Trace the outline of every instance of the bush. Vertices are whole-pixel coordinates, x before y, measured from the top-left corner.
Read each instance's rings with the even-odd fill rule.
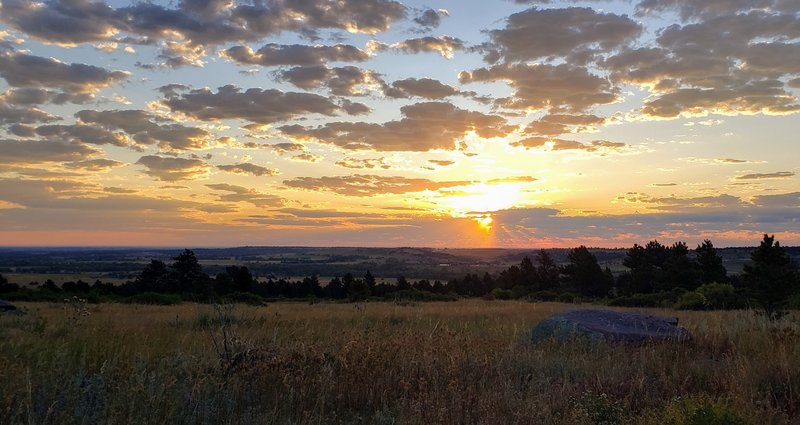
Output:
[[[507,290],[499,288],[496,288],[491,291],[491,295],[496,299],[501,300],[509,300],[513,298],[513,294],[511,290]]]
[[[619,297],[614,299],[609,302],[609,306],[632,307],[660,307],[671,308],[680,298],[686,291],[680,288],[677,288],[670,291],[656,292],[658,293],[643,294],[639,293],[628,296]]]
[[[554,292],[550,291],[539,291],[532,293],[529,297],[529,299],[537,301],[542,301],[549,302],[554,301],[558,298],[558,294]]]
[[[663,419],[663,423],[671,425],[744,425],[748,423],[732,412],[728,402],[717,400],[712,400],[705,397],[695,397],[674,401],[667,406]]]
[[[224,296],[222,299],[225,303],[238,303],[256,306],[261,306],[266,304],[264,300],[261,296],[252,293],[244,292],[234,292]]]
[[[742,294],[738,293],[732,285],[723,283],[709,283],[699,287],[696,291],[704,296],[710,308],[715,309],[738,309],[747,307],[747,299]]]
[[[166,294],[150,292],[144,292],[124,299],[123,302],[127,303],[136,304],[161,305],[174,305],[179,304],[183,301],[179,295],[171,294]]]
[[[697,291],[691,291],[693,292],[688,292],[682,295],[680,299],[676,302],[674,308],[680,310],[706,310],[710,308],[710,306],[705,296],[701,293]]]

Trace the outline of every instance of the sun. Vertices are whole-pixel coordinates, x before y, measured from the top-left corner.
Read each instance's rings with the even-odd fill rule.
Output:
[[[491,232],[492,228],[493,218],[489,215],[482,216],[477,216],[472,218],[477,222],[480,229],[488,233]]]
[[[523,199],[523,185],[518,183],[507,183],[495,184],[477,183],[452,192],[445,192],[436,202],[450,211],[451,215],[458,217],[471,216],[475,213],[486,213],[511,208],[520,204]]]

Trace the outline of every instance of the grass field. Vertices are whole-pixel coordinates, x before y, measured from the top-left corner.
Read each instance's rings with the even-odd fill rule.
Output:
[[[548,315],[571,306],[565,304],[472,300],[446,303],[425,303],[403,306],[387,303],[369,303],[362,310],[350,304],[271,304],[267,307],[184,305],[167,307],[102,304],[26,304],[26,316],[0,316],[0,424],[335,424],[365,423],[390,424],[790,424],[800,422],[800,325],[797,314],[773,324],[749,312],[671,312],[696,336],[691,343],[651,345],[639,348],[619,346],[587,346],[579,342],[532,345],[526,340],[531,327]]]

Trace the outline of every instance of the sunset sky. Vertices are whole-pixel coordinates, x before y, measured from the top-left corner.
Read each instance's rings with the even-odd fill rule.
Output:
[[[314,0],[123,2],[3,0],[0,15],[0,125],[0,245],[137,246],[321,245],[326,246],[539,247],[603,246],[623,247],[656,239],[667,244],[681,239],[692,246],[709,237],[718,246],[755,245],[766,231],[788,246],[800,242],[800,0],[467,1]]]

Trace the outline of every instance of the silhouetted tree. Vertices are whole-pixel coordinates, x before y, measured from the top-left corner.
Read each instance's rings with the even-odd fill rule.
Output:
[[[725,283],[728,281],[727,272],[723,264],[723,260],[710,240],[706,239],[702,244],[697,246],[695,250],[697,262],[699,266],[701,274],[701,279],[703,283]]]
[[[595,297],[602,297],[607,295],[613,284],[613,277],[610,281],[607,274],[602,269],[598,263],[596,257],[584,246],[580,246],[571,250],[568,254],[568,264],[562,268],[562,272],[567,276],[567,285],[583,295]]]
[[[772,319],[780,316],[779,309],[784,301],[792,294],[798,291],[798,268],[778,242],[774,241],[774,236],[765,235],[759,246],[751,255],[751,263],[744,266],[743,280],[751,295],[762,307],[766,315]]]
[[[534,289],[539,290],[550,290],[557,289],[559,285],[560,272],[558,266],[550,254],[542,248],[536,256],[536,276],[537,278],[534,285]]]
[[[147,264],[137,277],[134,284],[139,292],[169,292],[173,290],[170,286],[170,273],[166,264],[162,261],[153,259],[149,264]]]
[[[682,288],[688,290],[693,290],[700,286],[701,282],[701,271],[695,259],[689,257],[689,250],[687,246],[684,242],[677,242],[667,249],[667,255],[661,266],[661,272],[658,276],[657,289],[663,291],[675,288]]]
[[[198,293],[209,292],[208,277],[202,272],[202,268],[193,251],[186,249],[180,254],[173,258],[174,262],[170,267],[172,270],[172,275],[175,281],[175,289],[180,292],[187,293]]]
[[[364,281],[367,286],[370,293],[370,294],[375,295],[376,280],[369,270],[368,269],[364,277]]]
[[[328,297],[335,299],[340,299],[345,298],[346,294],[344,290],[344,287],[341,281],[338,277],[334,277],[325,288],[325,292]]]

